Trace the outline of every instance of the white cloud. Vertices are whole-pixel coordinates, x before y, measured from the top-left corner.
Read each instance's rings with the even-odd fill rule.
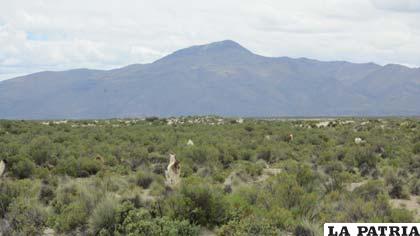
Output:
[[[420,1],[418,0],[371,0],[375,7],[381,9],[394,11],[411,12],[420,12]]]
[[[309,57],[324,60],[347,60],[357,62],[397,63],[420,66],[420,27],[419,0],[325,0],[321,1],[303,0],[290,1],[280,0],[215,0],[209,1],[179,0],[175,1],[169,0],[75,0],[71,1],[51,0],[0,0],[0,80],[12,76],[42,70],[58,70],[82,67],[106,69],[130,64],[151,62],[175,50],[196,44],[202,44],[225,39],[231,39],[237,41],[255,52],[268,56]]]

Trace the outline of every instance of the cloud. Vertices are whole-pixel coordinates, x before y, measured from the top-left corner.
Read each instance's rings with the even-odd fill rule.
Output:
[[[371,0],[374,6],[380,9],[393,11],[406,12],[420,12],[420,1],[418,0]]]
[[[322,1],[302,0],[291,1],[281,0],[214,0],[210,1],[178,0],[124,0],[89,0],[58,1],[52,0],[0,0],[0,80],[11,76],[43,70],[61,70],[81,67],[88,68],[108,69],[135,63],[149,63],[180,48],[227,39],[235,40],[256,53],[269,56],[309,57],[324,60],[347,60],[356,62],[399,63],[413,65],[420,65],[420,44],[420,14],[412,14],[418,7],[418,0],[377,0],[326,0]]]

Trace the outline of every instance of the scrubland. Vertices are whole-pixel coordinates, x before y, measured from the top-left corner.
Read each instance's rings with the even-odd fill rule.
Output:
[[[319,120],[236,119],[215,117],[191,117],[160,119],[151,117],[146,119],[66,121],[0,121],[0,158],[6,166],[0,178],[0,235],[214,235],[321,235],[324,222],[420,222],[420,119],[354,119],[350,118]],[[177,185],[168,185],[164,179],[169,153],[175,153],[181,167],[181,182]]]

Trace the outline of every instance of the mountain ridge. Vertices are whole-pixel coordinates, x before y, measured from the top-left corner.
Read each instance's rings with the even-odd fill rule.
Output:
[[[94,70],[82,68],[65,71],[45,71],[18,77],[0,82],[0,118],[10,119],[101,118],[196,115],[253,116],[357,116],[420,115],[420,69],[392,64],[383,66],[373,63],[354,63],[343,61],[321,61],[307,58],[267,57],[255,54],[231,39],[208,44],[194,46],[178,50],[151,63],[143,64],[134,64],[110,70]]]

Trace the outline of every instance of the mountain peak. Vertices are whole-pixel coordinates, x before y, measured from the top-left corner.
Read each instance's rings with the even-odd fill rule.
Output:
[[[207,44],[194,46],[179,50],[162,59],[169,58],[176,58],[186,56],[196,56],[203,55],[222,54],[251,54],[253,53],[238,43],[232,40],[224,40]]]
[[[209,44],[198,46],[202,49],[208,50],[209,49],[219,49],[223,50],[230,49],[235,49],[244,50],[248,51],[248,50],[238,43],[232,40],[225,40],[221,41],[215,42]]]

